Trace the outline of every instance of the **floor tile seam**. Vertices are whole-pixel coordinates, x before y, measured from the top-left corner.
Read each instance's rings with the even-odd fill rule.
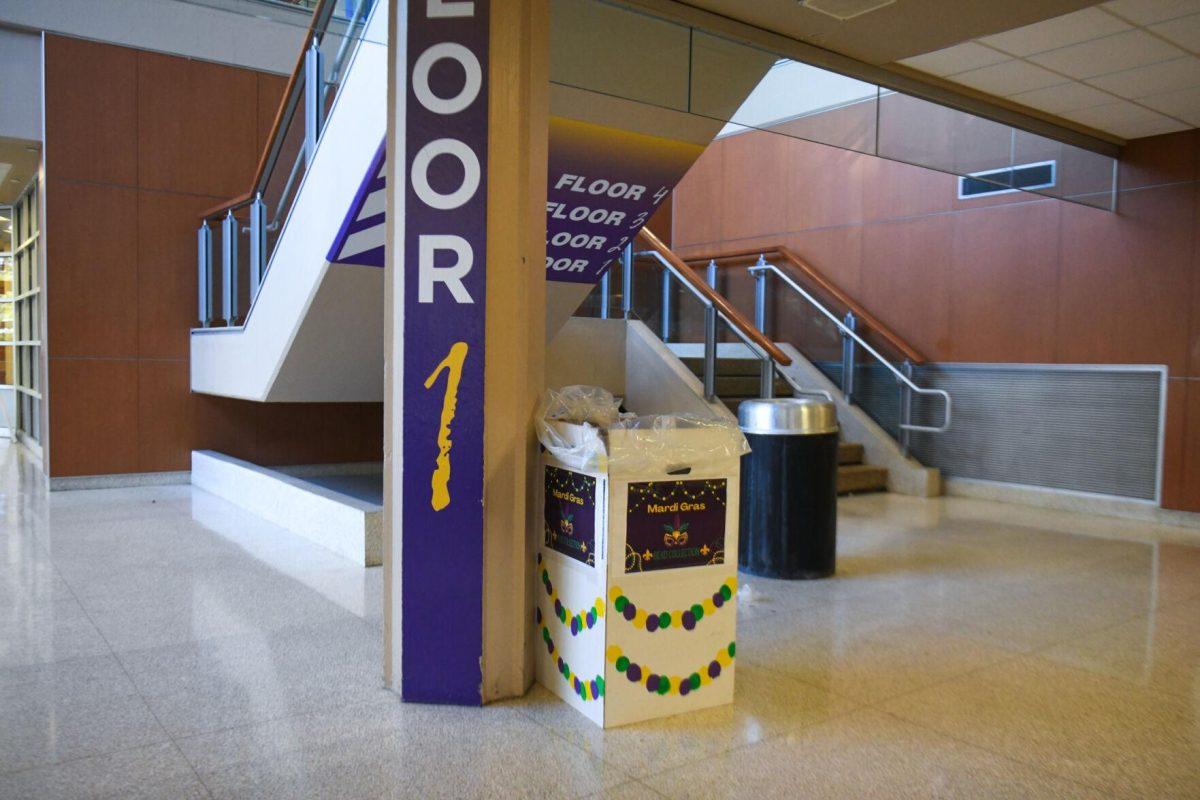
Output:
[[[1179,694],[1154,687],[1140,684],[1108,673],[1097,672],[1086,668],[1050,659],[1038,653],[1031,653],[1021,660],[1030,660],[1045,666],[1063,669],[1095,679],[1117,683],[1136,691],[1149,694],[1160,700],[1169,700],[1177,702],[1181,700],[1189,701],[1193,699],[1193,695],[1189,693]]]
[[[54,761],[49,761],[9,770],[0,769],[0,778],[6,778],[23,773],[39,770],[54,770],[83,761],[100,758],[104,758],[173,744],[169,740],[164,740],[108,750],[98,751]]]
[[[976,666],[964,671],[947,676],[926,684],[902,691],[893,695],[864,703],[864,708],[885,713],[891,713],[884,710],[883,706],[903,698],[971,677],[980,672],[1006,664],[1024,659],[1027,655],[1006,650],[1003,657]]]
[[[867,706],[862,701],[813,682],[804,678],[762,664],[754,660],[752,656],[743,655],[739,652],[739,658],[754,669],[761,670],[775,676],[799,683],[811,689],[825,693],[838,700],[856,706],[847,712],[858,710]]]
[[[516,707],[517,712],[533,723],[538,727],[558,740],[564,742],[572,748],[586,756],[599,762],[606,767],[614,769],[626,779],[621,783],[638,782],[638,775],[622,765],[616,763],[581,746],[562,732],[534,716],[521,707]],[[602,736],[606,729],[597,726]],[[566,703],[556,696],[555,700]],[[586,792],[583,796],[588,796]]]
[[[1112,800],[1119,800],[1120,796],[1110,787],[1097,784],[1086,783],[1033,762],[1014,757],[981,744],[963,738],[952,733],[920,721],[903,716],[893,712],[879,708],[874,710],[903,723],[916,727],[940,737],[951,740],[959,744],[981,752],[987,753],[1004,761],[1033,771],[1042,775],[1064,781],[1080,788],[1099,792]]]
[[[195,739],[229,733],[245,729],[250,729],[263,725],[282,722],[286,720],[315,718],[362,707],[371,707],[371,703],[365,700],[354,701],[332,708],[328,708],[292,714],[283,714],[276,716],[268,716],[213,729],[186,733],[171,737],[176,744],[186,743]]]

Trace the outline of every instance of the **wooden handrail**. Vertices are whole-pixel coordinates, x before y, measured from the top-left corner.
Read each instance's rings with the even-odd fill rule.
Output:
[[[306,54],[316,34],[316,29],[327,4],[336,3],[336,0],[319,0],[315,7],[306,32],[297,62],[288,80],[261,155],[248,191],[231,199],[206,210],[199,215],[201,220],[207,219],[234,207],[248,202],[254,198],[256,190],[265,174],[275,140],[280,133],[290,98],[298,83],[305,67]]]
[[[750,260],[756,260],[761,255],[777,255],[820,291],[833,298],[853,313],[892,348],[914,364],[927,363],[924,356],[834,283],[830,281],[809,264],[784,245],[717,253],[703,253],[683,260],[690,266],[715,262],[720,267],[728,267]]]
[[[653,232],[643,227],[637,237],[659,255],[674,266],[685,281],[713,304],[730,323],[770,356],[777,363],[784,366],[792,365],[792,359],[722,296],[702,281],[686,263],[660,240]]]

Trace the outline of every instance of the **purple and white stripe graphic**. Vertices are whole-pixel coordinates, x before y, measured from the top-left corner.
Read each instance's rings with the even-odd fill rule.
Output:
[[[326,259],[334,264],[349,264],[382,268],[385,266],[385,232],[386,193],[385,176],[386,165],[385,152],[385,141],[381,141],[367,173],[355,196],[349,212],[343,222]]]

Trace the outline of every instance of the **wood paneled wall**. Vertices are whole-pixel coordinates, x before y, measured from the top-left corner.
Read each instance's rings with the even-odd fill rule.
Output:
[[[684,256],[782,243],[794,249],[933,361],[1166,364],[1169,369],[1167,437],[1164,458],[1164,507],[1200,511],[1200,182],[1200,132],[1191,131],[1135,141],[1127,147],[1120,167],[1117,214],[1021,193],[959,201],[956,179],[947,174],[757,130],[721,139],[706,151],[674,192],[673,233],[675,249]]]
[[[200,61],[50,35],[45,46],[47,327],[49,430],[48,470],[52,477],[188,470],[192,449],[212,449],[267,465],[382,459],[382,404],[261,404],[190,393],[189,331],[196,319],[195,233],[198,213],[247,189],[285,84],[283,77]]]

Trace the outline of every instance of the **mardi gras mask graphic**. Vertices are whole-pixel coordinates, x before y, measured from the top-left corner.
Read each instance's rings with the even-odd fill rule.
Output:
[[[683,522],[682,524],[678,515],[675,516],[674,524],[664,524],[664,544],[669,547],[675,547],[685,545],[688,541],[688,533],[689,523]]]

